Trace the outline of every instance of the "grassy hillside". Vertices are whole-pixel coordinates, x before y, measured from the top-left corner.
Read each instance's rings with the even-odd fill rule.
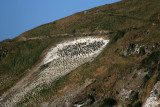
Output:
[[[7,89],[14,85],[18,80],[26,74],[26,71],[27,69],[32,67],[38,60],[40,56],[44,49],[45,49],[50,45],[54,43],[54,42],[58,40],[58,38],[54,38],[50,39],[41,41],[40,40],[36,41],[36,40],[27,41],[15,42],[17,41],[6,43],[7,42],[1,43],[1,44],[6,47],[7,47],[8,53],[5,57],[0,60],[0,68],[1,82],[0,94],[1,94]]]
[[[71,34],[85,32],[91,31],[92,32],[96,30],[110,30],[114,31],[121,30],[129,28],[137,28],[141,27],[145,24],[149,24],[153,22],[159,22],[157,18],[159,13],[159,1],[157,0],[149,1],[151,0],[124,0],[122,1],[117,3],[106,5],[88,10],[86,11],[88,12],[80,12],[60,20],[40,26],[36,28],[26,32],[20,35],[21,36],[28,37],[47,36],[59,34],[63,34],[67,33]]]
[[[81,12],[51,23],[45,24],[24,33],[12,40],[7,40],[0,43],[0,47],[5,47],[8,53],[0,59],[0,95],[5,91],[11,87],[25,75],[27,69],[33,67],[36,62],[38,61],[41,54],[47,47],[56,42],[60,40],[65,37],[58,37],[59,34],[73,34],[77,35],[81,33],[85,33],[94,32],[102,30],[107,30],[115,32],[109,36],[111,42],[107,46],[99,56],[91,63],[87,63],[78,68],[73,72],[53,83],[53,88],[51,89],[43,90],[41,96],[34,102],[38,103],[44,101],[52,100],[57,93],[66,86],[77,86],[83,83],[85,79],[90,78],[96,79],[96,83],[90,86],[86,89],[86,93],[83,97],[87,98],[87,95],[93,95],[96,99],[100,98],[101,103],[103,103],[103,99],[109,97],[114,98],[120,90],[120,88],[118,88],[118,84],[122,84],[124,82],[120,81],[122,77],[126,77],[130,76],[130,72],[141,69],[148,69],[148,76],[144,77],[144,81],[145,83],[141,89],[140,93],[140,97],[134,101],[128,101],[127,104],[133,105],[141,101],[143,102],[149,94],[149,92],[158,79],[160,74],[158,62],[160,61],[159,48],[148,50],[152,53],[148,54],[143,54],[143,48],[142,50],[142,54],[132,54],[128,50],[126,55],[124,49],[131,49],[129,48],[132,44],[137,45],[142,45],[150,49],[154,45],[159,47],[160,43],[160,1],[158,0],[121,0],[123,1],[112,4],[102,6],[88,10],[85,12]],[[21,41],[22,37],[26,38],[41,37],[48,37],[43,39]],[[121,103],[118,98],[114,100],[116,100]],[[113,85],[109,89],[109,85]],[[96,89],[96,92],[91,90]],[[108,77],[109,74],[112,77]],[[119,79],[119,82],[115,81]],[[135,91],[139,91],[136,88]],[[105,100],[103,105],[101,106],[105,105]],[[105,91],[107,89],[110,91]],[[109,82],[108,84],[107,79]]]

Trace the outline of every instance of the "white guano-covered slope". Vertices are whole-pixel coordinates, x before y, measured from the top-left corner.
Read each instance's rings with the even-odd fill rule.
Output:
[[[156,83],[150,94],[150,95],[146,101],[146,104],[145,102],[144,107],[160,107],[160,81]]]
[[[7,99],[9,100],[3,101],[3,99],[0,103],[4,107],[16,106],[19,102],[22,102],[27,99],[26,105],[27,107],[27,104],[33,102],[29,100],[32,97],[36,97],[38,96],[40,91],[44,88],[42,85],[47,85],[47,87],[50,87],[50,84],[57,79],[69,73],[78,67],[86,62],[91,61],[100,53],[107,44],[110,41],[100,37],[84,37],[82,38],[78,38],[71,40],[67,40],[69,41],[62,42],[51,48],[49,50],[41,63],[42,63],[41,67],[43,68],[41,72],[27,84],[22,88],[18,90]],[[42,67],[45,66],[45,68]]]

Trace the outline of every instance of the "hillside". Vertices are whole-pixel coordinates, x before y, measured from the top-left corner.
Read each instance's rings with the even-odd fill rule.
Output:
[[[89,107],[110,107],[114,106],[127,107],[156,107],[160,106],[160,27],[160,0],[123,0],[119,2],[98,7],[74,14],[70,16],[38,27],[28,31],[11,40],[5,40],[0,43],[0,105],[4,107],[11,106],[27,106],[31,107],[35,106],[50,107],[69,107],[82,107],[80,106]],[[60,75],[55,73],[61,71]]]

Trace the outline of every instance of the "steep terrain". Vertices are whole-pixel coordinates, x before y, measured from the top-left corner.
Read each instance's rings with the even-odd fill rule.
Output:
[[[0,106],[4,107],[7,106],[40,106],[44,107],[48,106],[59,107],[82,107],[80,106],[89,107],[99,107],[114,106],[139,107],[143,106],[148,107],[160,107],[160,24],[160,0],[123,0],[113,4],[106,5],[81,12],[51,23],[46,24],[33,29],[24,33],[12,40],[6,40],[0,43]]]

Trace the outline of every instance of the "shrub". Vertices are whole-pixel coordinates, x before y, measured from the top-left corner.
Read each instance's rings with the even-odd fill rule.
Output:
[[[142,106],[142,102],[138,101],[139,102],[135,103],[134,107],[141,107]]]
[[[94,96],[90,95],[88,95],[88,98],[91,99],[90,105],[91,103],[92,105],[95,101],[95,100]]]
[[[132,107],[132,104],[128,104],[127,107]]]
[[[117,92],[116,90],[116,94],[119,94],[118,90]]]
[[[141,63],[141,66],[144,67],[152,63],[153,62],[157,63],[158,62],[158,58],[160,54],[160,52],[158,51],[156,52],[154,52],[148,56],[148,57],[143,59]]]
[[[139,96],[139,92],[135,92],[133,96],[132,97],[132,102],[134,102],[138,100]]]
[[[111,43],[113,43],[117,42],[117,40],[121,38],[125,35],[125,31],[118,31],[116,35],[116,36],[113,37],[111,41]]]
[[[73,29],[71,33],[75,34],[76,33],[76,29]]]
[[[138,54],[143,55],[145,55],[146,51],[145,53],[145,48],[143,47],[140,48],[140,53]]]
[[[156,82],[159,81],[160,81],[160,71],[158,75],[156,78]]]
[[[143,78],[144,85],[150,78],[149,75],[145,75]]]
[[[109,107],[112,107],[117,104],[116,100],[115,100],[111,98],[106,98],[105,100],[104,98],[103,104],[99,107],[107,107],[105,106]]]
[[[160,14],[158,13],[153,14],[150,18],[150,21],[156,23],[160,23]]]
[[[160,81],[160,65],[157,66],[158,74],[155,80],[155,84],[157,81]]]
[[[156,94],[158,94],[158,90],[156,88],[154,91],[154,94],[158,95]]]

